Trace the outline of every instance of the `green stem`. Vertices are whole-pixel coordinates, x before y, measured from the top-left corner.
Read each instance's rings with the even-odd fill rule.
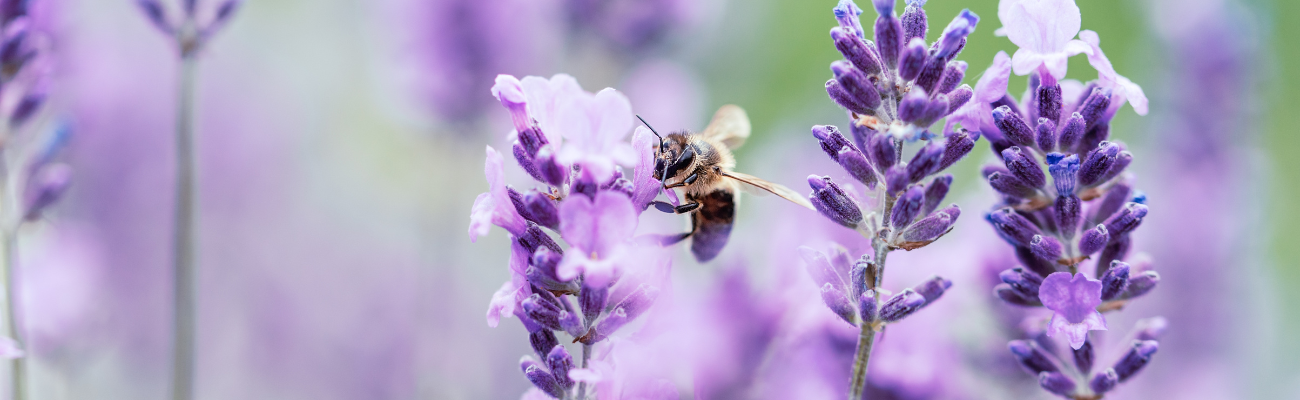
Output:
[[[196,309],[195,279],[196,215],[194,134],[193,123],[193,101],[196,61],[194,52],[182,51],[176,126],[176,153],[177,159],[174,246],[174,316],[173,343],[174,349],[172,395],[173,400],[188,400],[193,399]]]
[[[591,357],[592,345],[583,343],[582,347],[581,368],[585,369],[588,368],[588,364]],[[578,387],[577,400],[586,400],[586,382],[579,382]]]
[[[867,375],[870,356],[874,346],[875,328],[879,321],[878,313],[872,313],[877,317],[869,321],[860,321],[860,333],[851,376],[849,398],[851,400],[860,400],[867,386]],[[876,305],[880,303],[880,292],[878,288],[882,286],[887,255],[890,250],[889,246],[882,236],[888,233],[890,228],[884,227],[871,238],[875,256],[873,264],[872,278],[866,282],[868,288],[873,290]],[[881,221],[882,227],[888,220],[896,199],[894,195],[886,193]]]
[[[5,229],[3,233],[2,243],[3,249],[3,261],[0,266],[3,270],[2,276],[5,293],[7,335],[14,341],[16,347],[22,351],[27,352],[21,321],[20,308],[20,295],[16,269],[17,234],[16,229],[12,230]],[[11,387],[13,400],[26,400],[28,391],[26,375],[28,370],[27,362],[30,353],[11,359],[12,379]]]

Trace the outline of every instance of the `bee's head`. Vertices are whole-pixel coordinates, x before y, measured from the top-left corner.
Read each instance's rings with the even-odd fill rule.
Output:
[[[671,178],[693,162],[695,152],[689,151],[689,146],[685,139],[686,134],[671,134],[667,141],[641,117],[637,115],[638,119],[659,139],[659,145],[656,150],[655,165],[653,172],[653,178],[662,182],[665,178]]]

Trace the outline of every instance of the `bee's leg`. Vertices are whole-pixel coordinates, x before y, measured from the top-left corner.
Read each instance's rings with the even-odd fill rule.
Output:
[[[665,235],[661,236],[660,241],[661,246],[670,246],[678,243],[690,237],[694,232],[686,232],[686,233],[671,235]]]
[[[669,185],[665,185],[664,188],[669,189],[673,188],[686,186],[694,183],[698,178],[698,174],[692,174],[681,182]]]
[[[698,202],[685,204],[678,206],[674,206],[669,203],[661,201],[655,201],[651,203],[657,210],[666,213],[682,214],[691,212],[697,209],[700,205]]]
[[[675,213],[679,214],[688,213],[693,211],[699,208],[700,203],[696,202],[694,203],[690,203],[681,205],[674,208]]]

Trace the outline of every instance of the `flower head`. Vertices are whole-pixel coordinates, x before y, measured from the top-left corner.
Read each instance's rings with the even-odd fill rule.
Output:
[[[636,153],[624,139],[632,129],[632,112],[630,103],[625,96],[613,89],[608,88],[594,94],[581,92],[557,98],[558,108],[555,117],[556,128],[567,141],[557,154],[561,163],[579,166],[590,172],[597,182],[608,180],[613,173],[615,164],[633,164],[636,160]]]
[[[626,194],[612,191],[599,191],[593,199],[582,195],[571,196],[564,201],[560,209],[561,220],[560,231],[563,238],[571,245],[557,271],[561,279],[568,280],[577,277],[579,273],[584,273],[585,285],[602,286],[615,276],[615,269],[623,254],[624,246],[635,230],[637,223],[637,212]]]
[[[999,3],[998,15],[1004,26],[1003,30],[1011,41],[1020,47],[1012,57],[1012,65],[1017,75],[1026,75],[1041,68],[1047,70],[1057,81],[1066,75],[1068,57],[1082,53],[1091,54],[1093,50],[1088,44],[1074,38],[1078,33],[1081,26],[1081,15],[1080,10],[1073,0],[1004,0]]]
[[[1077,350],[1084,344],[1088,330],[1107,330],[1103,315],[1095,309],[1101,302],[1101,281],[1089,279],[1082,273],[1072,275],[1068,272],[1055,272],[1044,279],[1039,290],[1040,301],[1054,312],[1047,331],[1048,336],[1054,337],[1061,334],[1065,334],[1072,347]]]

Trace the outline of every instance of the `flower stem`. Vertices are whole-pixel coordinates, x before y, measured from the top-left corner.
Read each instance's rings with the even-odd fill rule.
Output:
[[[172,395],[173,400],[190,400],[193,396],[195,337],[195,246],[196,216],[194,135],[193,126],[193,98],[196,63],[196,54],[182,51],[176,126],[176,155],[177,159],[174,246],[174,316],[173,343],[174,349]]]
[[[582,347],[581,368],[586,369],[588,366],[591,355],[592,345],[583,343]],[[578,387],[577,400],[586,400],[586,382],[579,382]]]
[[[5,291],[5,322],[7,329],[7,335],[13,340],[16,347],[23,352],[27,352],[21,321],[17,275],[15,268],[17,241],[17,234],[16,229],[12,230],[7,229],[2,232],[3,260],[0,266],[3,270],[0,276],[4,281],[3,287]],[[25,400],[27,396],[27,384],[26,380],[28,353],[21,356],[13,358],[11,362],[12,381],[11,385],[12,393],[11,400]]]
[[[867,384],[867,375],[870,356],[874,346],[875,328],[878,322],[878,316],[874,320],[860,322],[860,331],[854,363],[852,369],[849,397],[850,400],[857,400],[861,399]],[[877,289],[882,285],[887,255],[890,249],[888,244],[882,237],[890,228],[884,228],[871,239],[872,246],[875,252],[875,261],[872,265],[873,270],[871,274],[873,278],[867,281],[868,288],[874,291],[875,303],[879,304],[881,292]],[[882,225],[888,219],[896,200],[895,195],[886,193],[882,217]]]

